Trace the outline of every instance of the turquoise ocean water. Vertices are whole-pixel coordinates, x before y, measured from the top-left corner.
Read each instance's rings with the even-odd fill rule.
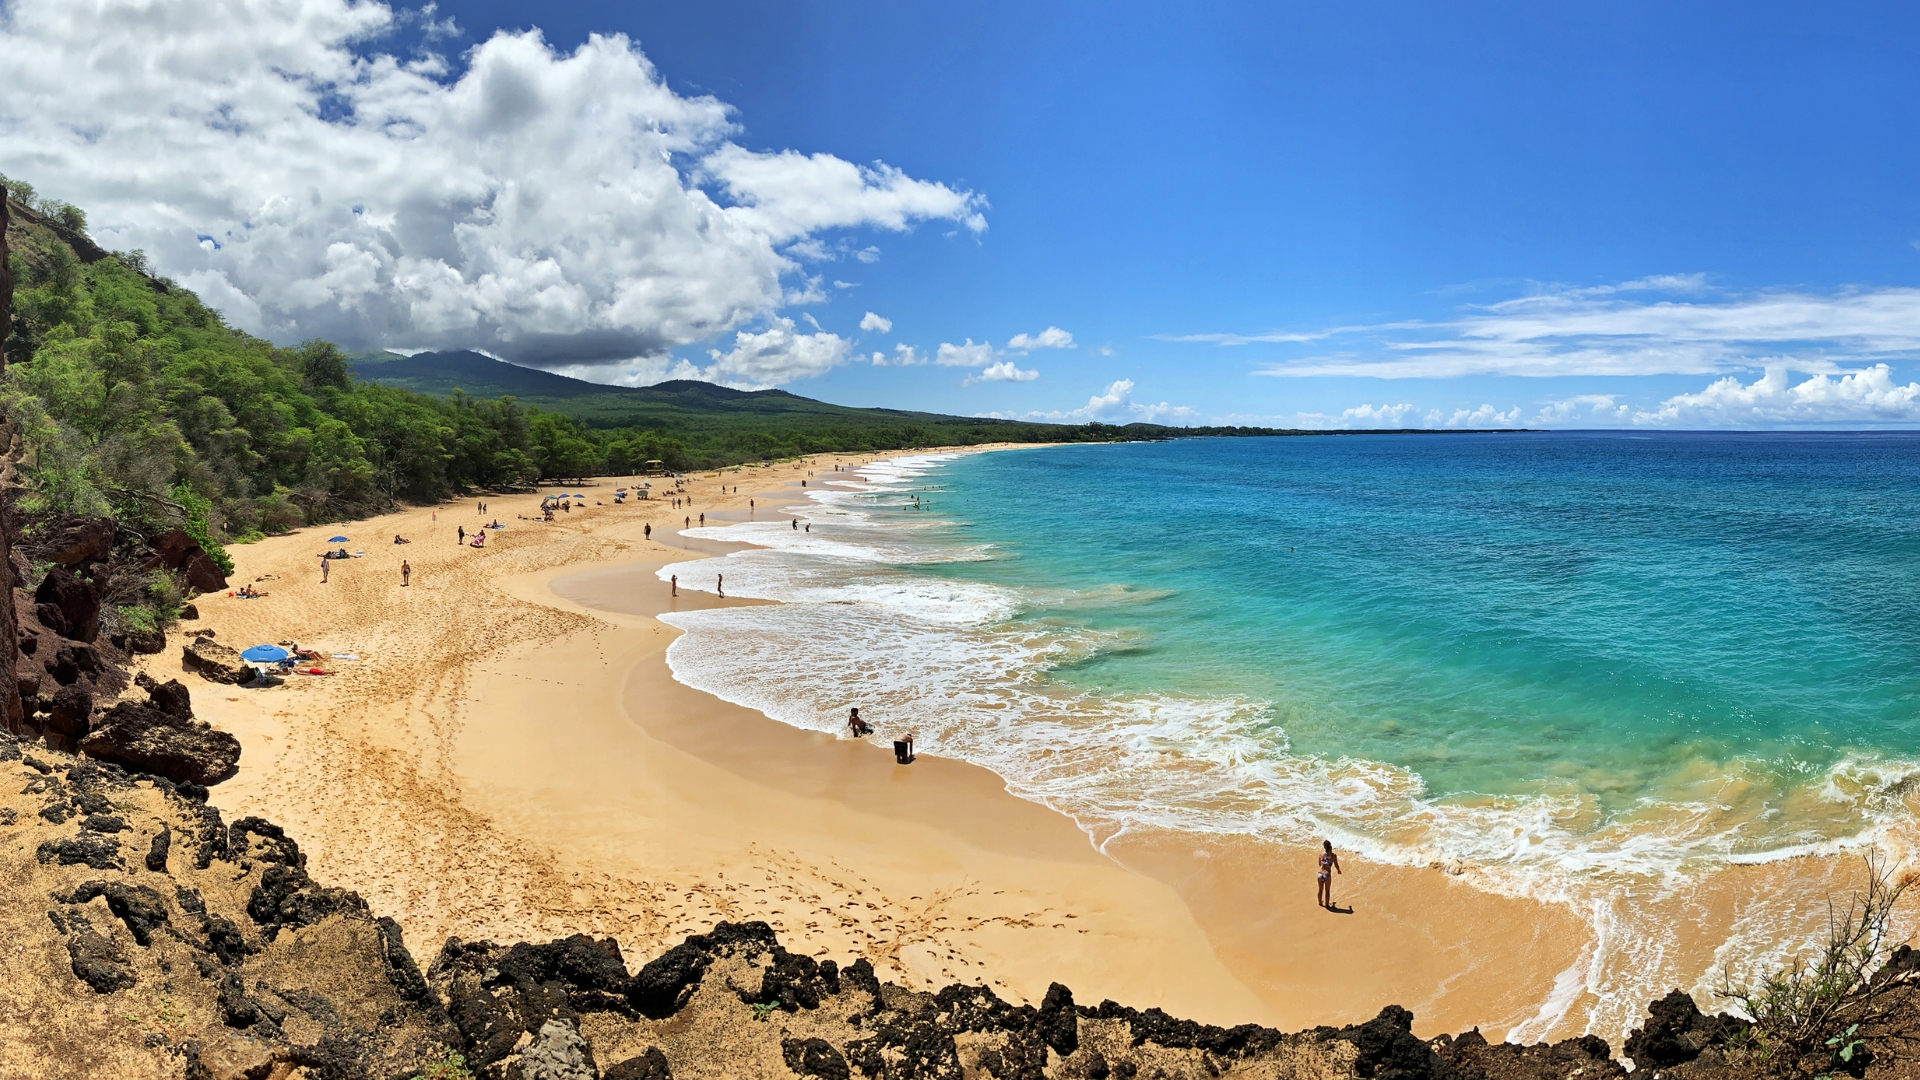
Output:
[[[729,590],[785,604],[673,616],[686,633],[668,653],[678,678],[796,725],[832,731],[853,703],[887,729],[915,728],[925,748],[994,767],[1015,791],[1075,815],[1096,843],[1135,826],[1242,833],[1294,844],[1325,836],[1382,861],[1470,870],[1479,885],[1593,909],[1596,940],[1622,937],[1615,895],[1630,887],[1671,888],[1725,865],[1861,847],[1906,817],[1920,741],[1920,434],[1560,434],[1312,437],[1064,447],[896,461],[853,475],[820,474],[796,532],[785,516],[695,533],[764,544],[726,559]],[[1591,959],[1582,986],[1606,1002],[1577,1026],[1608,1031],[1636,993],[1627,955]],[[705,574],[683,563],[660,571],[698,582]]]

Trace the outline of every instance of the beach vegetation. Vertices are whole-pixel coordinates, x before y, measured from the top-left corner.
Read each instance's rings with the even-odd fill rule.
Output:
[[[1737,980],[1731,968],[1724,970],[1718,993],[1753,1022],[1727,1046],[1730,1059],[1762,1066],[1779,1075],[1809,1075],[1826,1078],[1842,1073],[1858,1076],[1871,1056],[1867,1046],[1870,1037],[1894,1038],[1895,1020],[1911,1010],[1916,971],[1888,964],[1901,940],[1894,928],[1896,914],[1916,876],[1896,873],[1878,855],[1867,858],[1865,886],[1843,907],[1830,901],[1827,933],[1811,954],[1795,958],[1791,964],[1744,980]]]
[[[422,1071],[414,1076],[410,1080],[474,1080],[476,1074],[468,1067],[465,1057],[452,1047],[443,1047],[439,1055],[430,1059]]]

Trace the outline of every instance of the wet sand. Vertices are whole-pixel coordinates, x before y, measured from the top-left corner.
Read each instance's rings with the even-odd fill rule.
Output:
[[[1088,1003],[1108,998],[1219,1024],[1258,1022],[1288,1027],[1361,1021],[1391,1002],[1413,1009],[1422,1035],[1480,1026],[1490,1038],[1576,1034],[1591,1024],[1617,1038],[1619,1011],[1582,998],[1593,911],[1492,894],[1442,870],[1375,866],[1344,854],[1335,915],[1313,905],[1313,848],[1281,849],[1254,839],[1132,832],[1096,846],[1069,818],[1011,795],[993,773],[931,756],[899,767],[887,747],[791,728],[673,681],[663,655],[677,631],[653,617],[667,611],[746,602],[690,591],[671,599],[655,567],[737,547],[677,535],[683,518],[706,512],[713,524],[779,514],[804,472],[785,464],[691,479],[694,506],[675,511],[663,500],[613,506],[611,480],[567,489],[590,494],[581,509],[538,524],[536,495],[427,507],[237,547],[235,585],[256,580],[268,599],[201,598],[201,621],[234,646],[284,640],[362,656],[271,691],[240,691],[187,677],[198,713],[242,739],[241,773],[212,797],[229,816],[253,812],[285,825],[309,853],[316,878],[361,891],[378,913],[397,916],[424,963],[448,936],[510,940],[583,932],[617,937],[634,965],[721,919],[766,919],[793,949],[846,962],[862,955],[906,983],[984,982],[1012,1000],[1037,1000],[1056,979]],[[1671,902],[1679,932],[1647,957],[1648,970],[1702,973],[1749,913],[1743,896],[1846,882],[1832,859],[1748,867]],[[336,531],[367,557],[339,564],[320,585],[316,557]],[[481,551],[454,544],[453,529],[497,518],[508,524]],[[178,635],[149,670],[179,674]],[[399,586],[401,558],[414,565],[413,586]]]

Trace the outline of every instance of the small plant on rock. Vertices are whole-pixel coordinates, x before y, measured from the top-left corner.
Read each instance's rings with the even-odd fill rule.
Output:
[[[429,1061],[423,1072],[414,1076],[411,1080],[475,1080],[475,1073],[468,1068],[465,1057],[451,1047],[444,1047],[441,1056]]]
[[[1914,986],[1913,973],[1885,970],[1896,944],[1891,931],[1894,912],[1916,879],[1910,875],[1896,877],[1877,855],[1867,859],[1868,879],[1864,891],[1853,898],[1844,910],[1830,903],[1829,932],[1815,955],[1768,974],[1755,983],[1735,985],[1731,970],[1724,972],[1719,996],[1736,1004],[1754,1023],[1730,1048],[1730,1057],[1756,1064],[1767,1063],[1786,1073],[1815,1074],[1824,1080],[1836,1072],[1857,1072],[1869,1055],[1863,1034],[1884,1031],[1897,1012],[1910,1007],[1907,989]]]

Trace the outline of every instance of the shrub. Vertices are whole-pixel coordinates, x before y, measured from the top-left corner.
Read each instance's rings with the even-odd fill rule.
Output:
[[[1736,985],[1730,968],[1724,972],[1719,996],[1736,1004],[1754,1023],[1732,1049],[1736,1054],[1788,1074],[1853,1069],[1864,1060],[1862,1031],[1872,1033],[1912,1006],[1906,996],[1892,991],[1911,985],[1911,972],[1887,972],[1886,963],[1897,943],[1891,931],[1894,913],[1915,878],[1909,875],[1895,876],[1877,855],[1867,859],[1868,879],[1864,891],[1850,900],[1844,911],[1830,902],[1828,934],[1812,958],[1798,958],[1789,967],[1763,975],[1756,983]]]

